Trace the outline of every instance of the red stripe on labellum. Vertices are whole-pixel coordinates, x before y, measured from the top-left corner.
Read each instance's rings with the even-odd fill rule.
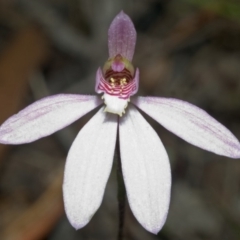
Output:
[[[136,79],[132,77],[130,71],[125,68],[123,71],[119,72],[115,72],[111,69],[106,72],[105,77],[105,79],[102,75],[100,78],[99,84],[97,88],[101,91],[113,96],[116,96],[123,99],[128,99],[132,94],[136,92],[138,84],[137,85]]]

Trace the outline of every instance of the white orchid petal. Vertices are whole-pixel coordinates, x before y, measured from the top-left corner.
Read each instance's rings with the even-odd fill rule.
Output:
[[[120,138],[120,149],[123,175],[127,193],[128,200],[133,214],[143,227],[149,231],[156,234],[161,229],[165,222],[167,215],[169,206],[171,182],[171,175],[169,161],[166,151],[161,141],[156,133],[152,128],[136,109],[132,107],[130,107],[126,115],[120,119],[120,126],[119,130]]]
[[[162,98],[152,97],[138,97],[134,103],[141,109],[167,129],[183,139],[188,142],[194,145],[217,154],[233,158],[240,158],[240,144],[236,137],[225,127],[213,118],[203,110],[187,102],[175,99]]]
[[[77,229],[84,227],[90,220],[101,204],[107,181],[109,177],[112,166],[117,132],[117,116],[112,114],[107,114],[103,112],[103,108],[101,108],[99,112],[86,124],[77,136],[70,149],[67,159],[65,170],[63,189],[65,209],[68,218],[71,224]]]
[[[49,135],[67,126],[101,104],[97,97],[93,96],[82,95],[68,94],[60,94],[44,98],[40,100],[35,102],[24,109],[17,114],[14,115],[8,119],[1,125],[0,130],[0,143],[9,144],[17,144],[28,143]]]

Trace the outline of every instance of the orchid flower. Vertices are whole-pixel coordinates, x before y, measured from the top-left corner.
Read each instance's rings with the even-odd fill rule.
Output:
[[[139,76],[139,70],[133,67],[132,62],[136,40],[136,32],[133,24],[129,17],[122,11],[114,19],[109,28],[108,35],[109,58],[102,68],[97,69],[95,89],[97,93],[102,94],[102,98],[98,96],[66,94],[60,94],[44,98],[30,105],[4,122],[0,128],[0,142],[4,144],[19,144],[28,143],[49,135],[67,126],[95,108],[102,106],[92,119],[86,124],[78,134],[71,147],[67,157],[64,176],[63,191],[65,210],[70,223],[77,229],[84,227],[90,220],[101,204],[104,192],[112,167],[117,135],[118,130],[123,177],[130,207],[135,217],[144,228],[153,233],[157,234],[164,224],[168,213],[170,199],[171,179],[170,165],[167,153],[158,135],[140,113],[138,108],[147,114],[167,129],[186,141],[201,148],[214,153],[232,158],[240,158],[240,144],[236,137],[227,129],[204,111],[189,103],[176,99],[156,97],[138,97],[130,99],[138,90]]]

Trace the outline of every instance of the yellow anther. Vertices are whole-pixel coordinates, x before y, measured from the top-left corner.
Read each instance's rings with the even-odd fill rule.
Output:
[[[120,85],[124,85],[127,84],[126,79],[127,78],[122,78],[120,81]]]
[[[114,78],[110,78],[111,83],[114,83],[115,81],[115,79]]]

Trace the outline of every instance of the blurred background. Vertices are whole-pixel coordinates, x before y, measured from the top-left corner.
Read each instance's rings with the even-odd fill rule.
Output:
[[[151,95],[178,98],[194,104],[202,108],[225,125],[240,139],[240,2],[235,0],[59,0],[0,0],[0,124],[10,116],[31,103],[45,96],[60,93],[94,94],[95,73],[98,67],[103,65],[108,58],[107,39],[107,30],[114,17],[120,10],[124,10],[134,22],[138,35],[136,49],[133,64],[140,68],[140,86],[139,95]],[[15,146],[0,145],[0,240],[45,240],[116,239],[118,228],[118,218],[116,168],[115,162],[105,193],[103,203],[88,225],[79,231],[72,228],[65,216],[62,199],[62,178],[66,156],[70,146],[77,133],[93,114],[92,112],[60,132],[30,144]],[[148,240],[240,240],[240,161],[212,154],[190,145],[166,130],[151,119],[147,118],[159,135],[168,152],[171,163],[173,182],[171,204],[166,224],[160,233],[156,236],[146,231],[138,224],[127,205],[124,232],[125,239]]]

